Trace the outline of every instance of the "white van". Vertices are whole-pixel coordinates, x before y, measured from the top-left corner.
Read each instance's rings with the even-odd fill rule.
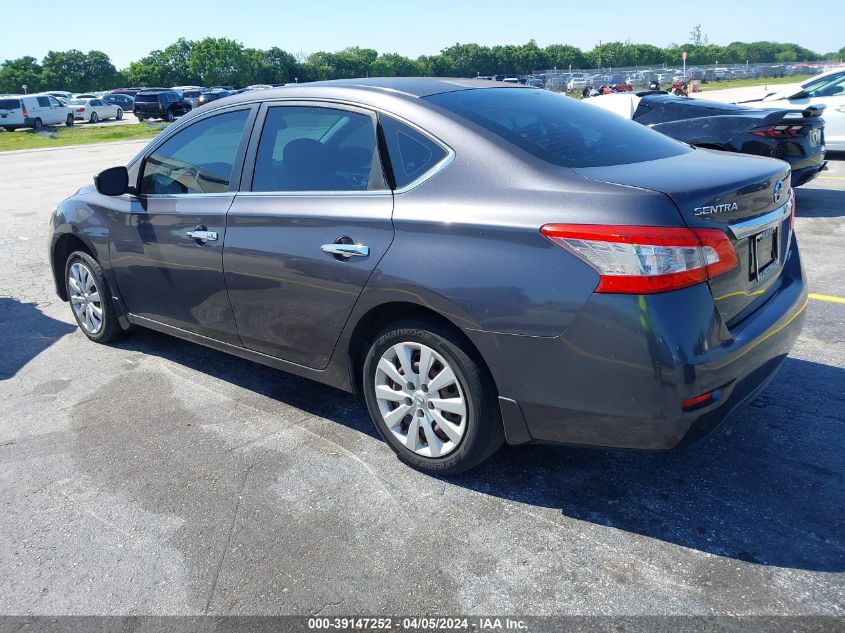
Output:
[[[25,127],[30,127],[37,130],[46,126],[64,124],[71,127],[74,122],[73,110],[59,101],[56,97],[49,95],[0,95],[0,126],[8,131]]]

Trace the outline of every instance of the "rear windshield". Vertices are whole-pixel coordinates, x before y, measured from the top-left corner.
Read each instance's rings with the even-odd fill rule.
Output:
[[[71,99],[73,100],[68,100],[65,102],[71,105],[82,105],[86,104],[88,100],[86,99]]]
[[[147,102],[159,102],[159,93],[138,93],[135,97],[135,101],[140,103]]]
[[[185,98],[195,98],[199,96],[201,94],[199,90],[187,90],[182,93],[182,97]]]
[[[13,110],[20,109],[21,105],[20,99],[0,99],[0,109]]]
[[[660,159],[678,155],[691,151],[687,146],[639,124],[624,119],[612,113],[545,90],[493,88],[451,92],[429,96],[427,100],[484,128],[502,139],[551,164],[575,168],[628,164]]]

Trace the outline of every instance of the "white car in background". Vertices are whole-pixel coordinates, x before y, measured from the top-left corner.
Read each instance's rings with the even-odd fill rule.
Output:
[[[8,131],[28,127],[39,131],[46,126],[63,124],[71,127],[74,123],[74,118],[69,107],[67,107],[55,97],[47,94],[33,94],[31,95],[0,95],[0,127]]]
[[[740,99],[735,103],[754,108],[789,108],[804,109],[809,106],[824,107],[823,116],[825,123],[824,137],[827,151],[845,151],[845,68],[838,68],[816,76],[801,83],[782,86],[773,86],[766,93],[749,98]]]
[[[73,110],[74,118],[78,120],[88,121],[94,123],[111,118],[118,120],[123,119],[123,112],[122,108],[116,105],[105,102],[98,98],[82,98],[80,99],[72,99],[67,101],[68,106]]]

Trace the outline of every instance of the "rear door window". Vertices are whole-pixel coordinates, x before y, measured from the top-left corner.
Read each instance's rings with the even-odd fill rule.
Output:
[[[448,151],[435,141],[411,127],[402,123],[391,117],[383,115],[379,119],[384,135],[396,188],[400,189],[418,179],[448,156]]]
[[[375,170],[376,135],[374,118],[365,114],[341,109],[304,106],[278,106],[268,109],[258,148],[252,184],[252,191],[352,191],[384,188],[379,168]]]
[[[50,106],[50,101],[48,97],[44,97],[39,96],[37,99],[38,104],[40,107],[49,108]]]
[[[615,114],[548,91],[523,88],[493,88],[458,91],[432,95],[425,99],[477,125],[510,144],[548,163],[573,168],[628,164],[661,159],[692,151],[689,147],[644,126],[624,119]]]
[[[154,150],[147,158],[144,164],[140,190],[141,194],[190,194],[223,193],[229,190],[235,163],[249,110],[239,110],[203,119],[180,131]]]
[[[21,109],[21,103],[20,99],[0,99],[0,110],[17,110]]]

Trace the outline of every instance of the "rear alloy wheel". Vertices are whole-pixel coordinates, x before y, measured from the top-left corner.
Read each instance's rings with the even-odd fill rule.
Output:
[[[99,118],[97,113],[93,111],[90,117],[90,123],[94,124],[99,122]]]
[[[66,127],[72,127],[74,124],[74,117],[72,114],[68,114],[68,115],[65,122]]]
[[[80,328],[91,341],[104,343],[118,338],[124,333],[117,320],[116,312],[111,300],[111,294],[99,263],[86,253],[77,250],[68,258],[65,268],[65,276],[67,295],[75,318]]]
[[[453,474],[472,468],[489,457],[502,445],[504,438],[495,390],[492,382],[478,362],[464,350],[465,344],[451,331],[433,323],[421,322],[405,322],[391,326],[380,334],[372,345],[364,363],[364,392],[370,413],[380,433],[402,461],[420,470],[434,474]]]
[[[116,120],[122,120],[123,116],[123,110],[119,108],[118,109],[116,115]]]

